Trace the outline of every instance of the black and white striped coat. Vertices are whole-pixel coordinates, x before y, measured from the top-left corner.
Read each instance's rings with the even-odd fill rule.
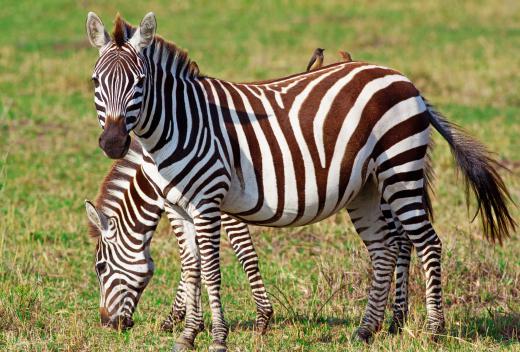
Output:
[[[100,57],[93,72],[97,110],[103,130],[99,145],[109,157],[118,158],[126,154],[131,130],[157,165],[159,176],[155,181],[169,202],[183,211],[194,221],[197,248],[192,248],[184,275],[187,294],[187,312],[185,328],[174,349],[192,348],[201,316],[198,302],[200,278],[207,283],[212,316],[213,350],[225,350],[228,329],[222,313],[220,300],[219,235],[222,212],[248,223],[271,226],[298,226],[318,221],[346,207],[357,230],[371,254],[373,278],[366,311],[357,335],[365,341],[381,327],[387,297],[399,251],[400,239],[388,226],[383,211],[385,207],[398,219],[407,237],[416,249],[426,274],[426,300],[429,327],[435,334],[444,328],[440,269],[441,243],[429,220],[425,191],[426,154],[430,140],[430,125],[434,126],[449,143],[462,170],[477,196],[485,227],[490,238],[501,240],[515,225],[506,207],[507,191],[496,170],[494,161],[483,147],[450,124],[428,105],[415,87],[405,76],[391,69],[361,62],[338,63],[310,72],[270,81],[245,84],[238,84],[199,75],[184,51],[155,35],[156,22],[153,14],[146,15],[136,31],[117,18],[112,42],[98,17],[91,13],[86,21],[90,42],[100,49]]]
[[[186,235],[193,226],[190,222],[186,222],[165,202],[160,190],[154,183],[151,177],[144,172],[142,166],[153,161],[144,155],[140,144],[134,141],[124,158],[115,162],[102,182],[95,205],[86,200],[86,208],[90,223],[90,235],[97,239],[96,252],[96,272],[100,286],[100,311],[102,324],[118,328],[129,328],[133,326],[132,316],[142,294],[153,274],[154,264],[150,254],[150,246],[153,235],[163,212],[166,212],[179,244],[181,256],[186,255],[185,245],[193,239]],[[247,225],[223,213],[222,223],[232,247],[248,278],[257,310],[256,328],[259,333],[265,333],[270,319],[273,313],[272,305],[268,297],[259,269],[258,257],[254,248]],[[185,296],[184,283],[181,278],[171,312],[162,324],[162,328],[169,331],[173,330],[173,325],[182,321],[185,315]]]

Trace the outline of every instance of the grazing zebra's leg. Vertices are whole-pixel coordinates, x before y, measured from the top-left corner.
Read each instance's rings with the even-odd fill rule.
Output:
[[[363,188],[359,193],[348,205],[347,209],[351,219],[358,233],[365,244],[370,255],[373,273],[372,274],[372,281],[367,306],[361,325],[357,332],[357,337],[364,341],[368,341],[374,333],[380,330],[384,317],[384,313],[399,250],[398,240],[389,229],[380,207],[380,195],[376,186],[372,179],[369,179]]]
[[[248,227],[246,224],[231,217],[224,213],[221,221],[226,231],[228,238],[233,249],[248,278],[249,283],[251,288],[254,300],[257,307],[257,315],[255,325],[256,332],[260,334],[266,334],[269,323],[273,313],[273,308],[266,291],[259,269],[259,259],[254,247]]]
[[[197,314],[196,323],[198,322],[197,333],[204,330],[204,322],[202,318],[202,307],[200,291],[200,257],[196,249],[189,247],[195,245],[195,234],[194,225],[188,221],[167,203],[165,209],[173,231],[177,239],[178,243],[181,260],[181,279],[178,286],[174,302],[169,315],[161,325],[162,331],[173,331],[174,325],[183,321],[186,315],[187,287],[185,279],[190,274],[185,271],[189,269],[184,267],[184,260],[189,261],[191,251],[195,254],[192,259],[193,261],[198,260],[199,280],[196,288],[196,292],[195,296],[198,308],[197,313],[200,313],[200,321]]]
[[[382,199],[381,202],[381,209],[390,231],[395,233],[395,235],[398,239],[399,251],[395,272],[395,295],[393,307],[393,317],[388,331],[393,334],[400,332],[401,329],[406,321],[408,312],[408,292],[409,270],[411,254],[412,244],[405,233],[400,223],[391,210],[389,205]]]
[[[379,172],[378,176],[381,192],[401,224],[405,232],[415,248],[425,273],[426,283],[426,304],[428,319],[428,329],[435,334],[441,333],[444,329],[444,317],[442,305],[441,266],[441,255],[442,245],[429,220],[427,211],[424,202],[424,180],[422,166],[422,159],[416,161],[396,166],[388,165],[385,171]]]
[[[231,245],[239,261],[247,275],[257,309],[256,327],[256,331],[261,334],[265,334],[267,330],[269,322],[273,313],[272,305],[269,299],[259,270],[258,261],[258,257],[254,248],[248,228],[246,224],[228,216],[227,214],[223,214],[222,219],[222,224],[226,232]],[[165,331],[172,331],[175,324],[182,322],[185,316],[184,282],[181,279],[170,313],[160,327]],[[182,232],[182,227],[174,227],[174,233]],[[167,211],[169,219],[171,213]]]
[[[161,330],[168,332],[173,332],[174,326],[180,323],[184,320],[186,314],[185,293],[185,285],[182,279],[182,271],[181,274],[181,279],[178,286],[173,304],[172,305],[170,312],[161,325]],[[201,329],[203,331],[203,324]]]

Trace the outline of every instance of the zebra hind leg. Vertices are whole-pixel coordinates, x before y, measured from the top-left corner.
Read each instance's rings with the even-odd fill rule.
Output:
[[[222,220],[222,224],[226,231],[228,238],[233,249],[248,278],[253,297],[257,308],[257,316],[255,324],[255,332],[262,335],[267,332],[270,320],[273,314],[273,308],[268,296],[260,273],[258,257],[254,247],[248,227],[246,224],[231,217],[223,213]]]
[[[383,195],[401,224],[405,232],[415,248],[425,273],[426,283],[426,301],[428,329],[432,334],[437,335],[443,332],[445,323],[442,304],[441,269],[441,256],[442,246],[441,241],[430,223],[424,201],[424,178],[417,178],[417,172],[401,170],[401,172],[393,175],[387,174],[384,180],[380,180]]]
[[[393,307],[393,316],[389,328],[389,333],[394,334],[399,333],[407,320],[409,306],[408,293],[409,272],[412,244],[405,233],[399,221],[392,212],[389,205],[381,198],[381,209],[390,231],[395,233],[395,235],[398,239],[399,252],[395,272],[395,295]]]
[[[380,208],[380,195],[373,181],[369,180],[360,193],[348,205],[347,209],[351,219],[358,233],[366,246],[370,256],[372,268],[372,281],[369,293],[368,301],[361,325],[358,329],[356,337],[362,341],[369,342],[373,335],[381,329],[390,288],[399,250],[397,240],[393,234],[389,229]]]

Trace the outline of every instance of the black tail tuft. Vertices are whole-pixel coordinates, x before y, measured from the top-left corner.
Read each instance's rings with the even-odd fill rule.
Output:
[[[463,173],[466,185],[466,195],[468,199],[470,185],[476,197],[478,205],[476,216],[480,213],[486,239],[493,243],[497,241],[501,244],[503,239],[509,237],[516,227],[516,223],[509,212],[508,205],[512,200],[503,180],[497,170],[503,167],[482,144],[469,136],[458,126],[448,121],[439,113],[423,98],[428,108],[431,123],[449,144],[457,164]]]

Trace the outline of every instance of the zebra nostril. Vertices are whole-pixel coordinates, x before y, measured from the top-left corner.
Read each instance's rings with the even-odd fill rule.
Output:
[[[131,328],[135,325],[131,317],[127,316],[119,316],[111,322],[111,325],[114,329],[123,331]]]
[[[122,329],[129,329],[133,327],[134,325],[133,319],[127,316],[123,318],[122,325]]]

